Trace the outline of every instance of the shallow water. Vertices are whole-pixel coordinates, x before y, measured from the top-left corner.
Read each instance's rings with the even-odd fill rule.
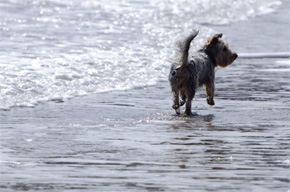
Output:
[[[212,107],[206,105],[204,91],[200,91],[193,103],[195,117],[179,117],[170,109],[171,101],[167,82],[161,82],[156,86],[125,91],[117,91],[76,98],[63,103],[47,103],[34,108],[16,108],[10,111],[1,111],[1,191],[103,191],[241,191],[286,192],[289,188],[290,167],[289,144],[289,70],[289,63],[277,65],[274,60],[237,60],[233,66],[217,72],[217,91],[216,106]],[[264,70],[256,66],[263,64]],[[246,78],[248,83],[244,84]]]
[[[192,117],[176,116],[170,107],[172,103],[168,82],[156,80],[155,86],[145,86],[139,84],[138,88],[125,90],[91,94],[68,100],[55,97],[52,102],[42,101],[44,103],[31,107],[15,107],[0,111],[1,132],[0,137],[0,191],[56,191],[165,191],[219,191],[288,192],[290,188],[290,145],[289,140],[290,110],[289,59],[276,58],[274,59],[239,59],[225,69],[218,69],[216,73],[216,104],[213,108],[206,104],[204,90],[199,91],[193,103],[193,110],[197,114]],[[281,26],[290,27],[289,21],[285,19],[287,15],[283,3],[282,16],[278,13],[252,18],[254,22],[247,21],[229,26],[212,26],[212,30],[224,31],[232,48],[238,52],[265,52],[265,48],[270,42],[263,36],[258,38],[255,32],[260,31],[280,37],[272,41],[273,46],[267,46],[267,52],[288,51],[287,45],[290,40],[283,31],[281,36],[276,35]],[[248,46],[248,37],[256,37],[257,45]],[[24,81],[18,75],[19,70],[15,74],[20,83]],[[165,77],[169,66],[161,70]],[[53,76],[53,82],[63,81]],[[281,18],[278,23],[272,18]],[[252,28],[257,25],[261,27],[256,30]],[[270,22],[272,29],[262,30],[268,28]],[[14,74],[10,70],[5,74]],[[33,74],[40,72],[34,69]],[[5,86],[11,85],[4,81]],[[5,98],[10,97],[3,94]]]

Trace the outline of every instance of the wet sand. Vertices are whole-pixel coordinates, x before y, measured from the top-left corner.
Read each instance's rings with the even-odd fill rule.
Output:
[[[204,90],[200,89],[193,103],[194,117],[176,116],[171,108],[171,95],[167,81],[159,82],[156,86],[124,91],[117,91],[80,97],[63,102],[51,102],[41,104],[34,108],[14,108],[9,111],[0,111],[1,131],[1,168],[0,191],[149,191],[242,191],[285,192],[289,190],[290,167],[289,98],[289,60],[276,58],[278,59],[239,59],[231,66],[225,69],[219,69],[216,74],[216,105],[212,107],[206,104]],[[242,25],[252,26],[253,22],[216,27],[216,29],[225,33],[234,50],[246,52],[261,51],[268,43],[263,37],[259,41],[259,47],[246,47],[247,42],[241,42],[240,38],[231,35],[246,28]],[[261,25],[263,19],[272,17],[268,15],[253,20]],[[254,30],[250,30],[243,38],[254,36]],[[288,43],[282,37],[278,42],[286,47]],[[268,51],[277,50],[276,45]],[[290,51],[285,48],[277,51]],[[276,25],[272,23],[273,31]]]

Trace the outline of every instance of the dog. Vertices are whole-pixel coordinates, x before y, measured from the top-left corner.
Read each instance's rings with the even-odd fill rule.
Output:
[[[171,90],[173,94],[173,104],[172,108],[175,109],[177,115],[180,115],[180,106],[186,104],[185,115],[192,115],[191,108],[191,102],[195,95],[197,88],[204,85],[206,89],[207,101],[208,105],[215,105],[214,99],[215,81],[215,68],[219,66],[220,67],[226,67],[233,63],[238,56],[237,54],[229,49],[229,45],[221,39],[223,35],[222,33],[216,34],[207,40],[204,46],[198,51],[193,54],[189,60],[188,58],[191,41],[198,35],[199,31],[195,31],[184,39],[177,42],[177,47],[176,58],[172,65],[170,69],[169,77],[169,81],[171,86]],[[181,101],[179,99],[181,96]]]

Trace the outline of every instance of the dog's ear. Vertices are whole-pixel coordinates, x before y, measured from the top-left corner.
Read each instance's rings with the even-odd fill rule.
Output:
[[[219,39],[220,38],[224,35],[221,33],[218,34],[216,34],[211,38],[209,39],[207,45],[210,46],[214,46],[218,43]]]
[[[221,33],[217,34],[216,35],[215,33],[214,38],[220,38],[224,35]]]

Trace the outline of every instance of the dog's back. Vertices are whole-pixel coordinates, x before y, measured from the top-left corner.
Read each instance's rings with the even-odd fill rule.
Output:
[[[187,65],[183,66],[176,62],[172,64],[169,76],[169,80],[172,87],[177,86],[180,88],[184,86],[185,86],[193,91],[198,87],[202,86],[205,82],[213,80],[215,75],[214,70],[214,66],[208,57],[208,55],[203,52],[195,52],[191,57]]]
[[[194,78],[190,81],[196,81],[191,83],[195,83],[195,87],[199,87],[206,83],[211,81],[214,79],[215,73],[214,71],[215,69],[214,65],[209,58],[209,56],[202,51],[197,51],[199,52],[194,53],[191,58],[187,66],[190,73],[191,78]]]

